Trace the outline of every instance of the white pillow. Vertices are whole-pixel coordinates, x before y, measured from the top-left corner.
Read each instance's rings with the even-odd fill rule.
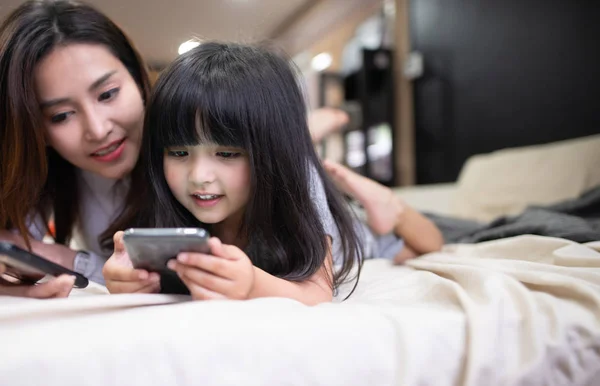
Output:
[[[600,184],[600,135],[586,137],[541,145],[500,150],[486,155],[475,155],[467,161],[459,176],[457,193],[451,210],[455,216],[485,221],[489,221],[500,216],[518,214],[530,205],[549,205],[568,199],[576,198],[586,191]]]

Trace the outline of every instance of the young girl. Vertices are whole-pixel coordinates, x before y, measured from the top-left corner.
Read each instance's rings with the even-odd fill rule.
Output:
[[[288,297],[309,304],[331,301],[334,287],[351,276],[353,264],[360,264],[361,256],[353,221],[339,193],[325,175],[313,147],[306,121],[305,103],[294,73],[286,59],[260,48],[234,44],[206,43],[179,57],[161,76],[148,105],[141,161],[147,172],[143,181],[132,181],[132,186],[140,190],[139,206],[131,209],[130,218],[123,222],[123,228],[131,226],[156,227],[204,227],[214,236],[210,241],[210,254],[184,253],[168,263],[195,299],[244,299],[268,296]],[[177,292],[168,281],[159,282],[155,274],[133,269],[122,243],[122,233],[115,234],[115,252],[103,268],[107,286],[111,292]],[[145,180],[152,185],[146,195],[143,190]],[[152,283],[139,277],[152,277]]]

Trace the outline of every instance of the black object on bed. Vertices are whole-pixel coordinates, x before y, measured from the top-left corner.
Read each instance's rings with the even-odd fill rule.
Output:
[[[582,243],[600,240],[600,186],[590,190],[578,198],[566,201],[550,206],[544,207],[534,206],[526,208],[522,215],[501,217],[487,224],[432,214],[426,214],[442,231],[446,243],[473,243],[529,234],[562,238]]]

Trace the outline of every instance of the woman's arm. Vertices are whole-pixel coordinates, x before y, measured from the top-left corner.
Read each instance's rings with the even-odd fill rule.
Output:
[[[0,295],[27,297],[44,299],[45,298],[59,298],[68,296],[74,284],[74,277],[63,275],[57,278],[41,284],[35,285],[16,285],[2,279],[2,275],[7,267],[0,263]],[[67,266],[62,263],[71,261],[71,266],[76,253],[63,245],[46,244],[37,240],[30,240],[33,253],[43,256],[55,262]],[[24,240],[21,236],[6,230],[0,230],[0,240],[11,242],[24,249],[27,249]]]
[[[66,246],[59,244],[52,244],[30,238],[30,243],[32,248],[32,252],[49,260],[67,268],[73,270],[76,251],[72,250]],[[0,230],[0,240],[11,242],[24,249],[28,249],[22,236],[6,230]]]

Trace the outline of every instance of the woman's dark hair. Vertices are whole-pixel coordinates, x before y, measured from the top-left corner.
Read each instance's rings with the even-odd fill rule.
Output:
[[[40,214],[47,224],[49,215],[53,213],[56,229],[55,241],[62,243],[69,241],[73,227],[77,223],[79,203],[75,167],[46,145],[42,115],[35,93],[34,76],[34,67],[56,47],[75,43],[96,44],[105,46],[124,64],[137,84],[144,100],[148,99],[150,86],[147,72],[141,57],[123,31],[106,16],[90,6],[72,1],[58,0],[27,1],[14,10],[0,26],[0,229],[16,228],[29,244],[27,219],[34,214]]]
[[[262,47],[227,43],[207,42],[178,58],[160,75],[147,107],[140,165],[145,171],[144,179],[149,186],[148,197],[140,200],[134,226],[173,227],[200,226],[211,230],[210,225],[201,223],[176,200],[165,180],[163,162],[165,147],[182,145],[195,145],[207,140],[223,146],[233,146],[246,149],[251,169],[251,195],[247,205],[241,230],[249,243],[245,251],[256,266],[275,276],[293,281],[304,280],[316,273],[323,264],[328,251],[327,237],[311,195],[310,179],[322,179],[328,205],[339,231],[344,260],[334,276],[333,287],[349,278],[354,264],[360,264],[360,248],[350,212],[322,168],[311,141],[307,125],[305,100],[295,72],[286,58]]]

